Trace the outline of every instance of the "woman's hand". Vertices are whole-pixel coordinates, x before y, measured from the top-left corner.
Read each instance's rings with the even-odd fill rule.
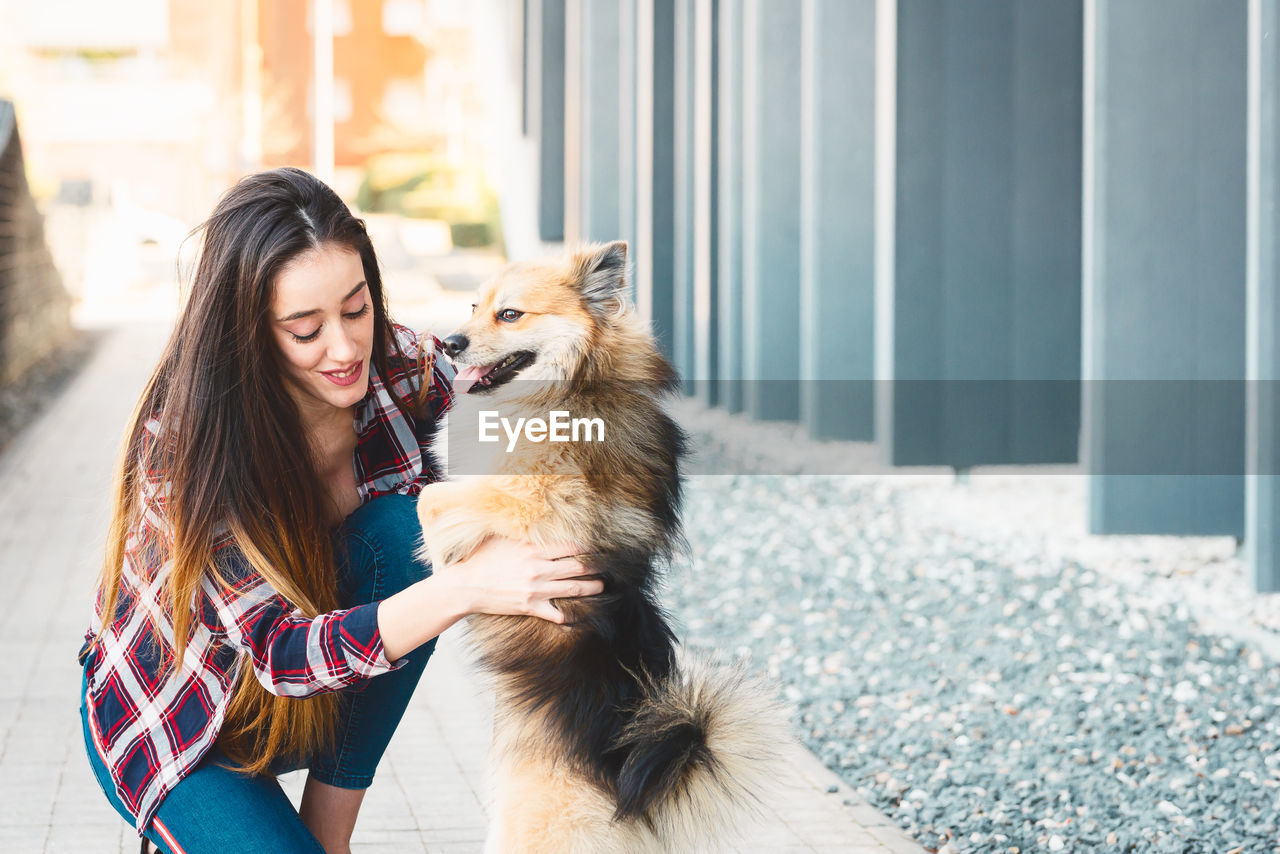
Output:
[[[588,571],[575,557],[584,551],[570,544],[545,549],[503,538],[491,538],[466,559],[434,571],[431,575],[380,602],[377,618],[386,658],[393,662],[440,633],[467,615],[478,613],[500,615],[528,615],[563,624],[565,617],[550,600],[601,594],[604,582],[587,576]]]
[[[604,590],[601,580],[588,577],[590,571],[577,560],[584,550],[570,543],[544,548],[496,536],[488,540],[469,557],[439,571],[440,578],[455,587],[462,599],[465,613],[536,616],[556,623],[564,623],[565,617],[552,603],[553,599],[597,595]]]

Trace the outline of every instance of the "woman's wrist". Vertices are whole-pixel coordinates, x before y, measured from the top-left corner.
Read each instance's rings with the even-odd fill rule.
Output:
[[[466,590],[445,577],[434,574],[379,602],[377,614],[378,625],[386,658],[392,663],[440,634],[471,612]]]
[[[423,597],[435,603],[455,623],[476,611],[476,600],[474,587],[465,583],[470,574],[458,571],[463,565],[459,562],[442,573],[433,572],[428,578],[419,583],[424,585]]]

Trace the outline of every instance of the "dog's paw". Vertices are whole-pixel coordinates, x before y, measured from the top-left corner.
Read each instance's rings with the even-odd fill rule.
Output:
[[[417,506],[417,514],[421,526],[425,529],[439,518],[444,509],[438,502],[420,497]]]

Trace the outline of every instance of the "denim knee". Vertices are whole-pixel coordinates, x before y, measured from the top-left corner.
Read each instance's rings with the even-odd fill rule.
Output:
[[[392,494],[379,497],[363,505],[347,517],[340,530],[343,549],[351,565],[347,570],[357,575],[376,571],[379,583],[374,595],[383,599],[430,575],[430,565],[416,556],[423,542],[416,511],[416,497]]]

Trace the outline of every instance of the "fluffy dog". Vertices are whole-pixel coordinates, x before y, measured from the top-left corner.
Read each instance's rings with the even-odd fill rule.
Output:
[[[496,678],[495,747],[491,758],[494,810],[487,852],[673,852],[707,848],[776,774],[773,763],[787,730],[768,690],[736,671],[677,661],[675,637],[654,597],[657,572],[680,544],[681,461],[686,438],[660,405],[679,381],[627,299],[626,243],[589,246],[558,261],[512,265],[482,289],[472,319],[445,342],[458,369],[455,400],[437,446],[449,479],[424,488],[418,504],[426,551],[435,566],[446,568],[495,535],[542,544],[577,542],[591,549],[582,560],[606,585],[600,596],[556,602],[569,619],[563,627],[534,617],[473,616],[468,622],[481,665]],[[509,423],[565,411],[575,419],[600,419],[603,436],[584,431],[576,441],[477,442],[485,411],[498,411]]]

